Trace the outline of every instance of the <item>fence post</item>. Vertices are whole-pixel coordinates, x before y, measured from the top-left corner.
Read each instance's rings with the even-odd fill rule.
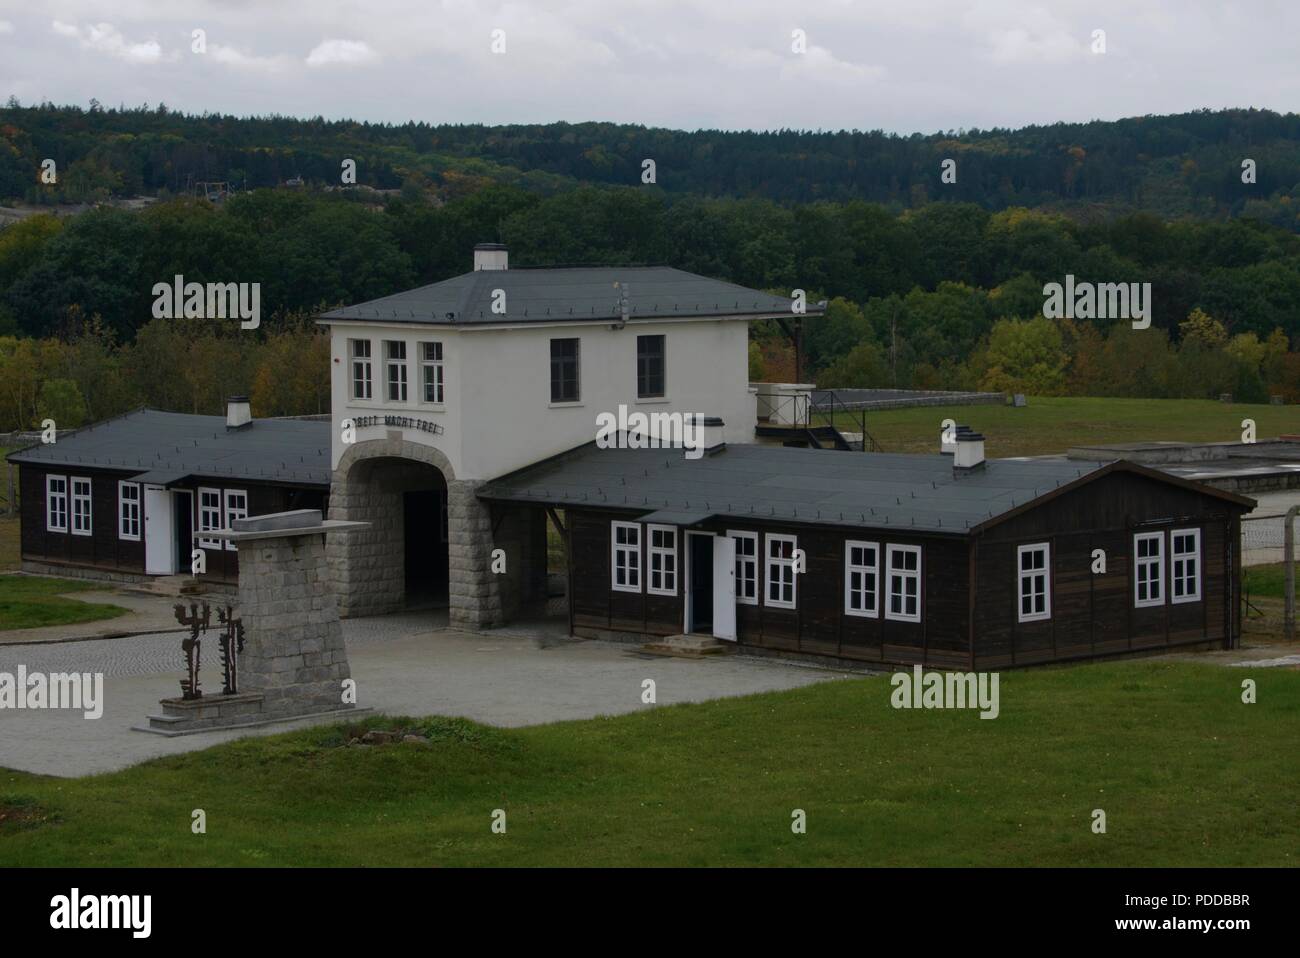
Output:
[[[1284,520],[1284,561],[1285,583],[1285,636],[1288,641],[1295,641],[1295,618],[1296,614],[1295,591],[1295,557],[1294,522],[1300,510],[1300,504],[1289,507]]]

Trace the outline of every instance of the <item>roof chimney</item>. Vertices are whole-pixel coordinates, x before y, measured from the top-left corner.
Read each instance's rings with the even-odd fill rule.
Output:
[[[226,426],[228,430],[242,429],[252,425],[251,409],[248,397],[244,396],[233,396],[228,398],[227,411],[227,419]]]
[[[941,444],[940,453],[944,455],[955,455],[957,447],[957,435],[963,431],[969,432],[970,428],[965,425],[954,425],[951,429],[946,425],[953,420],[946,420],[940,436]]]
[[[984,436],[965,426],[959,426],[957,431],[953,465],[954,475],[959,476],[983,469],[985,464],[984,443]]]
[[[474,271],[485,270],[504,270],[508,268],[508,249],[504,244],[496,243],[479,243],[474,248]]]
[[[697,414],[686,414],[683,420],[692,423],[684,438],[691,440],[687,444],[686,457],[694,459],[704,455],[711,456],[725,449],[724,430],[724,422],[720,417]]]

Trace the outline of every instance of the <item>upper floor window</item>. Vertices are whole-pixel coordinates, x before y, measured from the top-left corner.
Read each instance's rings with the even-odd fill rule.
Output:
[[[408,385],[406,345],[405,341],[384,341],[387,389],[387,400],[394,402],[406,402],[408,397]]]
[[[1018,621],[1025,622],[1050,618],[1049,562],[1050,552],[1048,543],[1019,546],[1017,552],[1018,576]]]
[[[349,339],[349,352],[351,372],[351,397],[355,399],[368,400],[372,398],[372,367],[371,344],[370,340],[361,340]]]
[[[845,614],[867,617],[878,617],[878,597],[879,547],[877,543],[848,540],[845,544]]]
[[[122,481],[119,485],[119,538],[126,540],[139,540],[141,535],[140,522],[140,484]]]
[[[640,592],[640,528],[639,524],[615,521],[611,523],[612,571],[612,589],[616,591]]]
[[[1135,606],[1139,607],[1160,605],[1164,603],[1164,591],[1163,584],[1164,573],[1163,554],[1164,532],[1152,532],[1135,534],[1134,539],[1134,564],[1135,568],[1134,585],[1135,592],[1134,597]]]
[[[796,607],[796,585],[795,572],[797,541],[795,536],[770,534],[766,536],[767,548],[766,576],[767,588],[765,604],[772,607],[792,609]]]
[[[665,394],[665,335],[644,335],[637,337],[637,398],[662,398]]]
[[[727,534],[734,541],[735,551],[736,597],[738,604],[758,605],[757,588],[757,567],[758,533],[729,530]]]
[[[1198,601],[1201,597],[1200,572],[1201,533],[1199,529],[1183,529],[1170,531],[1171,549],[1171,603],[1182,603]]]
[[[921,621],[921,613],[919,604],[921,549],[917,546],[888,545],[887,550],[887,565],[888,587],[886,618],[895,620],[917,622]]]
[[[676,595],[677,554],[676,545],[677,530],[671,526],[648,525],[647,529],[648,535],[648,557],[649,577],[647,588],[648,593],[664,595]]]
[[[580,398],[579,379],[579,339],[551,339],[550,344],[551,388],[551,402],[578,402]]]
[[[440,404],[444,402],[444,381],[443,344],[439,342],[425,342],[421,344],[421,360],[423,401],[427,403],[436,403]]]
[[[67,479],[63,476],[47,475],[46,503],[47,507],[47,531],[54,532],[67,532],[68,520]]]
[[[71,481],[72,487],[72,534],[83,536],[92,536],[92,483],[89,478],[73,477]]]

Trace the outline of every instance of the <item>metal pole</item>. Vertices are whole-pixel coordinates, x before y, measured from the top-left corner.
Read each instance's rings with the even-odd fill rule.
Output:
[[[1300,512],[1300,505],[1294,505],[1288,509],[1284,521],[1285,610],[1285,636],[1288,641],[1295,641],[1295,617],[1296,613],[1295,590],[1295,556],[1294,523],[1296,517]]]

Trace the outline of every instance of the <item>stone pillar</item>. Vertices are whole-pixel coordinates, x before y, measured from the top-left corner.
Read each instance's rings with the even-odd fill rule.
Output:
[[[449,538],[449,622],[452,627],[470,630],[492,628],[501,625],[503,620],[500,587],[491,570],[491,553],[494,547],[491,514],[488,506],[476,497],[475,490],[484,483],[479,480],[456,480],[448,482]]]
[[[346,617],[385,614],[402,610],[405,596],[403,503],[401,493],[390,489],[370,474],[373,463],[364,463],[349,477],[336,472],[331,487],[329,514],[331,520],[365,522],[370,528],[329,537],[325,546],[329,569],[338,598],[340,614]]]
[[[330,586],[322,533],[238,542],[240,611],[247,641],[240,662],[240,692],[262,694],[264,715],[300,713],[345,708],[342,698],[344,680],[350,678],[350,669],[342,636],[336,602]]]

